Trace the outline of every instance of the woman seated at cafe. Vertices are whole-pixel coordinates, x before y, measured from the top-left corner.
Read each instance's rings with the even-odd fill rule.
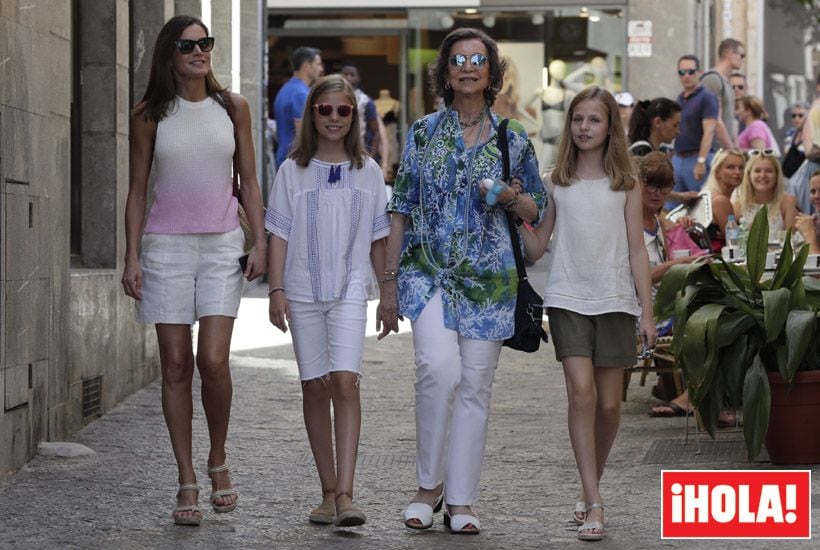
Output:
[[[655,151],[636,159],[642,188],[644,240],[649,256],[653,289],[653,296],[663,276],[672,265],[690,262],[705,251],[699,251],[693,241],[686,236],[685,229],[692,224],[689,218],[682,219],[678,224],[658,215],[674,185],[674,178],[672,164],[665,153]]]
[[[692,241],[685,236],[686,242],[679,237],[677,240],[667,238],[671,234],[686,235],[685,231],[679,231],[677,227],[684,228],[692,223],[689,219],[685,218],[676,224],[659,215],[663,205],[674,185],[674,178],[672,165],[667,155],[661,152],[652,152],[636,159],[642,190],[644,242],[649,256],[653,297],[665,273],[673,265],[691,262],[700,254]],[[693,410],[688,401],[688,391],[662,405],[655,407],[649,413],[653,416],[679,416]],[[667,320],[658,325],[658,335],[671,333],[671,320]],[[660,378],[657,388],[653,393],[662,392],[661,386],[672,387],[672,383],[662,383]]]
[[[719,253],[725,244],[725,228],[730,214],[735,214],[731,201],[732,195],[741,184],[743,180],[745,161],[744,154],[738,149],[719,150],[712,160],[712,168],[702,190],[710,193],[712,210],[712,221],[706,229],[711,242],[712,251]]]
[[[810,180],[809,196],[815,211],[814,215],[798,213],[795,226],[801,234],[806,242],[810,244],[810,254],[820,254],[820,169],[816,169],[813,173]]]
[[[795,196],[785,193],[785,181],[779,161],[774,151],[770,149],[760,150],[756,149],[748,152],[749,157],[745,168],[743,180],[732,200],[735,216],[745,224],[750,224],[756,214],[765,204],[768,208],[769,233],[772,238],[780,231],[794,227],[797,213]]]

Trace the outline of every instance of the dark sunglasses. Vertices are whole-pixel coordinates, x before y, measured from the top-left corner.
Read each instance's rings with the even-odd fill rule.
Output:
[[[450,64],[459,68],[463,68],[468,60],[473,67],[478,68],[482,67],[487,63],[488,59],[485,55],[478,53],[474,53],[469,55],[461,54],[456,54],[450,57],[449,60]]]
[[[733,90],[737,90],[741,91],[745,90],[745,85],[732,85]]]
[[[791,118],[801,118],[805,117],[805,113],[803,112],[794,112],[792,113],[791,114]]]
[[[209,52],[213,49],[215,41],[215,37],[207,37],[197,40],[188,40],[184,39],[176,40],[174,43],[177,49],[183,54],[189,54],[193,52],[195,46],[198,46],[201,52]]]
[[[748,155],[751,157],[762,156],[767,157],[771,157],[775,156],[775,149],[753,149],[748,151]]]
[[[313,105],[320,116],[327,117],[331,116],[334,110],[334,106],[330,104],[323,103]],[[342,104],[335,107],[336,112],[338,113],[339,117],[345,118],[351,115],[353,108],[351,105]]]
[[[696,74],[697,70],[698,69],[678,69],[677,73],[681,76],[688,75],[692,75]]]

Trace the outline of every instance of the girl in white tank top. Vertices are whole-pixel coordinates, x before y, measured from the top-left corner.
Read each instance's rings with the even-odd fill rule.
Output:
[[[578,94],[572,101],[561,139],[556,165],[544,181],[550,196],[544,219],[533,231],[521,230],[527,256],[532,261],[540,259],[552,236],[551,254],[545,300],[551,314],[551,327],[556,353],[563,366],[570,404],[568,418],[570,433],[582,485],[581,497],[573,509],[572,520],[579,525],[578,537],[583,540],[601,540],[604,535],[603,503],[599,489],[599,480],[618,428],[623,368],[596,368],[629,366],[635,362],[634,316],[639,317],[638,331],[645,344],[654,347],[656,331],[653,319],[649,262],[643,239],[641,191],[631,167],[622,125],[615,100],[608,91],[592,86]],[[612,328],[617,329],[618,338],[611,335]],[[591,391],[597,399],[587,399]]]

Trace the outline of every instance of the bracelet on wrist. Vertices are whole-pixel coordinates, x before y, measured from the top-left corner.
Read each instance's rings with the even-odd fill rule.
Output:
[[[268,296],[270,296],[276,292],[280,291],[284,293],[285,291],[286,290],[282,287],[273,287],[275,288],[271,288],[268,292]]]
[[[515,196],[511,200],[507,202],[502,204],[503,208],[506,210],[511,210],[518,202],[520,193],[516,190],[515,192]]]

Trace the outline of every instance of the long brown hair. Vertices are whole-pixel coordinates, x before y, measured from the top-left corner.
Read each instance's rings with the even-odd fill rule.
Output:
[[[558,148],[557,159],[552,175],[552,181],[557,185],[568,186],[577,173],[578,149],[572,138],[571,124],[575,109],[581,102],[589,99],[599,101],[604,107],[608,121],[609,132],[604,144],[603,169],[611,181],[610,188],[616,191],[631,190],[634,186],[636,181],[634,168],[627,149],[625,132],[619,114],[616,101],[610,92],[597,86],[591,86],[578,93],[571,102],[565,121]]]
[[[347,134],[344,139],[344,147],[352,163],[358,170],[363,167],[366,153],[363,146],[355,92],[346,79],[342,75],[334,74],[320,78],[311,88],[306,101],[299,138],[293,150],[289,155],[299,166],[306,167],[317,151],[319,137],[314,122],[315,118],[313,106],[317,99],[326,93],[341,92],[346,96],[353,108],[351,115],[351,124]]]
[[[209,31],[206,25],[199,19],[193,16],[179,15],[168,20],[159,33],[156,40],[153,53],[148,85],[142,100],[133,110],[133,116],[141,116],[148,120],[155,122],[161,121],[167,114],[168,107],[175,98],[177,94],[173,65],[173,55],[176,47],[175,42],[190,25],[199,25],[209,36]],[[211,68],[205,78],[206,92],[228,111],[229,115],[233,115],[229,92],[226,88],[221,86],[216,79]]]

